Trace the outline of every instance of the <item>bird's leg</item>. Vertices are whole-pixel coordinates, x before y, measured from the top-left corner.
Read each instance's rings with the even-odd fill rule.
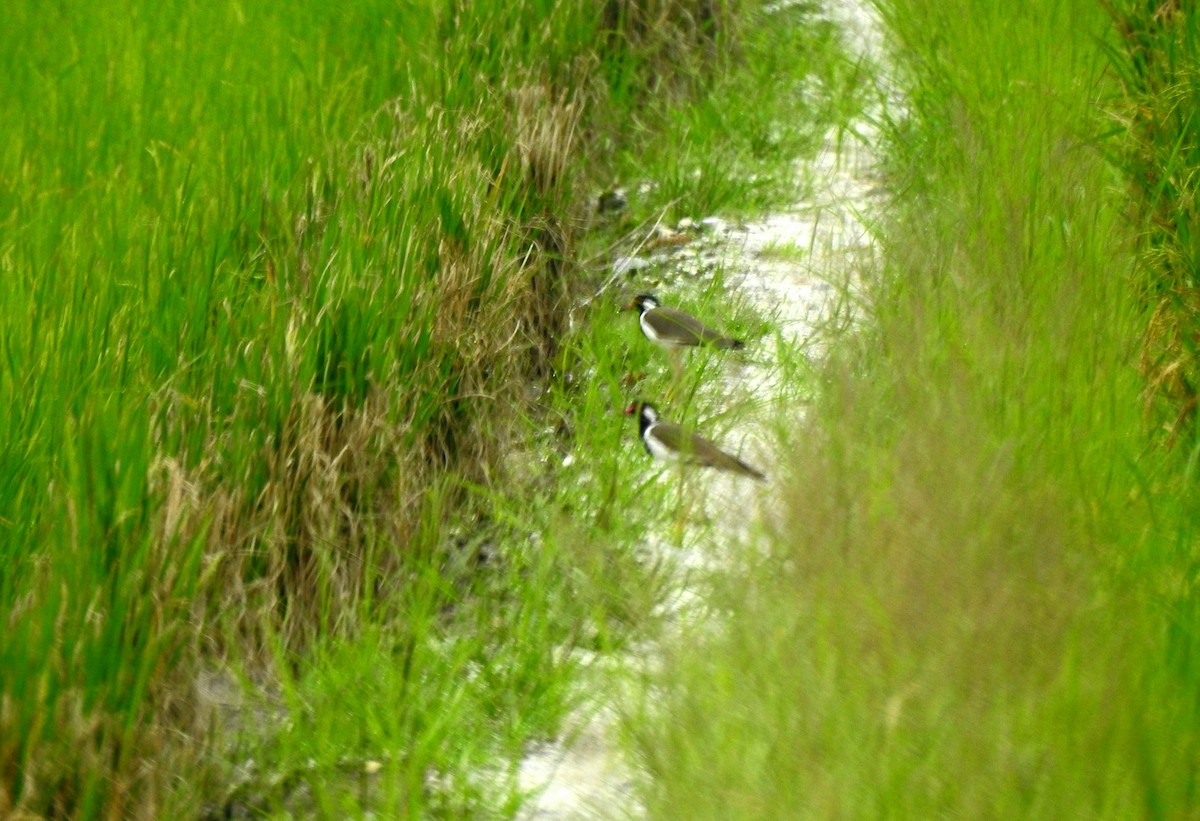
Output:
[[[672,397],[674,392],[681,382],[683,374],[682,352],[676,348],[667,349],[673,376],[671,384],[665,395],[668,399]]]

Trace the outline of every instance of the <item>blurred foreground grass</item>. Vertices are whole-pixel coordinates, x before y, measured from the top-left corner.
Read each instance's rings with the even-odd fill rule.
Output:
[[[1037,2],[1016,9],[974,1],[889,0],[880,5],[911,115],[890,124],[886,155],[895,196],[881,223],[883,267],[867,287],[870,308],[855,338],[843,341],[827,365],[822,400],[781,449],[796,453],[780,519],[738,552],[740,571],[723,586],[714,608],[729,620],[684,642],[666,677],[667,698],[650,706],[641,738],[654,817],[695,819],[828,818],[1195,818],[1200,757],[1196,508],[1193,367],[1195,330],[1191,254],[1194,129],[1186,129],[1196,55],[1195,16],[1170,3]]]

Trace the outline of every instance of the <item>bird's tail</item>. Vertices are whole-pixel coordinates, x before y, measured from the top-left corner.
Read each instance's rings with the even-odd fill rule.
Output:
[[[756,480],[764,483],[768,481],[768,479],[765,473],[744,463],[741,463],[742,468],[745,470],[746,474]]]
[[[739,350],[744,348],[745,344],[743,341],[731,338],[723,338],[714,342],[717,348],[729,350]]]
[[[730,467],[740,473],[761,482],[768,482],[766,474],[736,457],[730,456],[736,466],[731,465]]]

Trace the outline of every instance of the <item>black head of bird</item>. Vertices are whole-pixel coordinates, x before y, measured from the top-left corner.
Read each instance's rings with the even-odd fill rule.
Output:
[[[709,440],[676,424],[662,421],[655,407],[648,402],[635,401],[624,410],[625,415],[638,415],[640,436],[647,451],[657,459],[697,464],[735,473],[753,478],[760,481],[766,481],[765,474],[738,458],[722,450]]]

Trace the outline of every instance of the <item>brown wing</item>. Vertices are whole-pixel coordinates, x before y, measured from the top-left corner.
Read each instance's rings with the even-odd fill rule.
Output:
[[[723,451],[712,442],[701,436],[672,423],[658,422],[653,429],[653,435],[667,447],[678,453],[681,459],[702,465],[745,475],[765,482],[765,474],[730,454]]]
[[[692,345],[711,344],[721,348],[742,348],[742,342],[724,336],[685,312],[667,307],[658,307],[647,313],[647,320],[654,328],[660,337],[682,345]]]

